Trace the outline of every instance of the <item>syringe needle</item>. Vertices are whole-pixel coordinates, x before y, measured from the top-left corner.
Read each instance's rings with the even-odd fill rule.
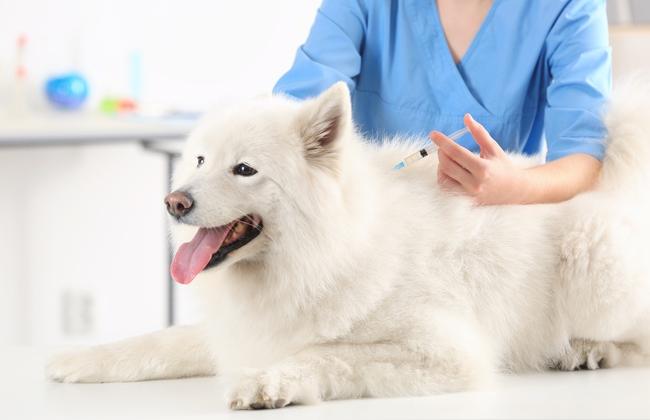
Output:
[[[402,160],[398,162],[393,166],[393,170],[400,170],[426,157],[434,152],[435,148],[433,144],[432,144],[406,157]],[[456,140],[464,135],[468,132],[468,128],[462,128],[452,133],[448,137],[455,141]]]

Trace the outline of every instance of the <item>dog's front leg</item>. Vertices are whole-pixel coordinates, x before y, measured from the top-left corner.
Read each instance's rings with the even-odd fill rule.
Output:
[[[215,364],[204,335],[198,326],[169,327],[168,329],[107,344],[67,351],[57,354],[50,359],[46,369],[47,376],[52,380],[64,382],[120,382],[211,375],[215,373]]]
[[[431,342],[424,345],[383,344],[332,344],[315,346],[267,369],[246,375],[228,396],[230,409],[280,408],[292,403],[309,404],[324,400],[366,397],[390,397],[423,395],[468,389],[478,386],[490,374],[490,362],[479,352],[441,344],[434,349]]]

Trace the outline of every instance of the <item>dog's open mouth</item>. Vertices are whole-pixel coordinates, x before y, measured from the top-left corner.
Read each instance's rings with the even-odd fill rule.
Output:
[[[180,246],[173,260],[171,267],[171,273],[174,280],[182,284],[188,284],[203,270],[217,265],[224,261],[230,253],[246,245],[261,233],[263,226],[261,218],[256,215],[247,215],[222,226],[207,228],[201,227],[190,242],[185,243]]]

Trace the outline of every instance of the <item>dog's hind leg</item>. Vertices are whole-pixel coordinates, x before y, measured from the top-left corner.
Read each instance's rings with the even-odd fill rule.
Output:
[[[490,380],[493,366],[482,344],[467,338],[471,331],[462,330],[453,337],[441,336],[434,340],[430,337],[419,337],[416,341],[357,344],[334,343],[313,346],[269,368],[246,375],[228,396],[231,409],[280,408],[290,404],[308,404],[323,400],[369,397],[391,397],[425,395],[476,388]]]
[[[602,342],[635,342],[637,338],[650,335],[650,275],[650,260],[645,241],[639,240],[639,236],[649,230],[638,220],[642,218],[635,214],[629,215],[632,211],[609,210],[602,213],[583,217],[564,232],[560,248],[560,281],[556,291],[561,300],[560,306],[568,321],[570,335]],[[607,206],[598,200],[597,205]]]
[[[650,366],[650,355],[647,349],[647,343],[625,342],[627,343],[605,342],[601,342],[583,339],[572,339],[570,342],[570,347],[559,356],[550,361],[550,367],[556,369],[565,371],[584,370],[594,370],[602,368],[612,368],[620,365],[627,366]]]
[[[181,327],[173,327],[160,331],[107,344],[62,352],[51,357],[46,368],[46,375],[53,380],[63,382],[120,382],[211,375],[215,374],[215,364],[206,341],[198,326],[185,326]]]
[[[584,370],[582,369],[595,370],[601,368],[610,368],[619,364],[621,359],[621,348],[616,343],[610,342],[600,342],[582,339],[571,339],[569,348],[564,351],[561,355],[553,359],[550,363],[551,368],[565,371]]]

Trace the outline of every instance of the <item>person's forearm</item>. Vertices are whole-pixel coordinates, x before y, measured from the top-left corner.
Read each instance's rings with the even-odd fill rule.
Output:
[[[525,170],[521,190],[521,203],[548,203],[559,202],[570,199],[577,194],[592,188],[597,180],[602,165],[600,161],[588,154],[574,154],[555,161]]]

